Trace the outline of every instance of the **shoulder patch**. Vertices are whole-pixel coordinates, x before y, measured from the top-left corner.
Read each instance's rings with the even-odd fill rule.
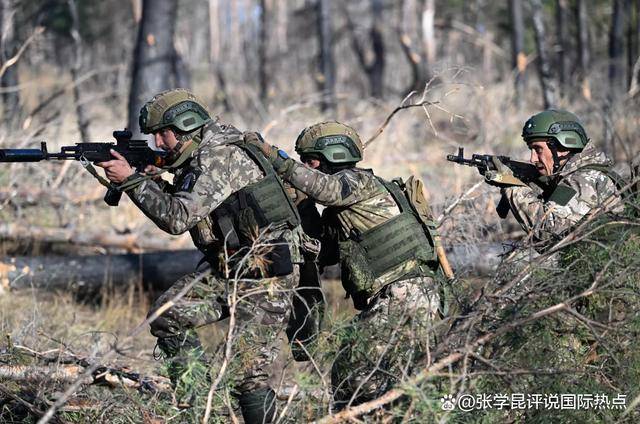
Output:
[[[341,199],[343,200],[347,198],[352,192],[352,187],[349,180],[346,175],[341,175],[340,179],[341,187]]]
[[[185,174],[183,178],[179,187],[179,191],[190,192],[192,191],[195,184],[200,174],[201,173],[195,170],[194,170]]]

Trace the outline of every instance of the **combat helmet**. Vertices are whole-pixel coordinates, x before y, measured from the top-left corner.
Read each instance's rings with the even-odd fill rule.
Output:
[[[580,150],[584,149],[589,140],[583,126],[578,117],[574,114],[565,110],[549,109],[532,116],[528,119],[523,127],[522,136],[527,145],[531,140],[541,138],[550,138],[556,141],[558,145],[570,150]]]
[[[210,115],[203,103],[198,100],[193,93],[185,89],[178,88],[170,90],[164,91],[156,95],[141,108],[139,119],[140,130],[146,134],[152,133],[167,127],[171,127],[179,132],[183,134],[190,133],[201,127],[210,119]]]
[[[301,157],[308,156],[317,156],[325,160],[332,165],[352,164],[361,161],[363,157],[363,145],[357,132],[352,128],[336,121],[323,122],[307,127],[301,132],[296,141],[295,150]]]

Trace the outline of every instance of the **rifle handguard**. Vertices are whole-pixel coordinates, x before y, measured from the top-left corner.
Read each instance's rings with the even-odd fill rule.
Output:
[[[487,171],[485,174],[485,179],[487,183],[500,187],[519,186],[527,186],[526,184],[516,177],[510,174],[507,174],[495,171]]]

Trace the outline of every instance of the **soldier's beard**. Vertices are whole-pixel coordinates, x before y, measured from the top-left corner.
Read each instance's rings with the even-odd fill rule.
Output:
[[[540,174],[542,176],[546,176],[550,175],[550,169],[547,168],[543,162],[533,162],[534,165]]]

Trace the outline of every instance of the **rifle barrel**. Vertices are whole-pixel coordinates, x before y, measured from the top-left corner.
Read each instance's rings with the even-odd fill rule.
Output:
[[[0,162],[38,162],[42,160],[46,159],[46,155],[42,150],[38,149],[0,149]]]

